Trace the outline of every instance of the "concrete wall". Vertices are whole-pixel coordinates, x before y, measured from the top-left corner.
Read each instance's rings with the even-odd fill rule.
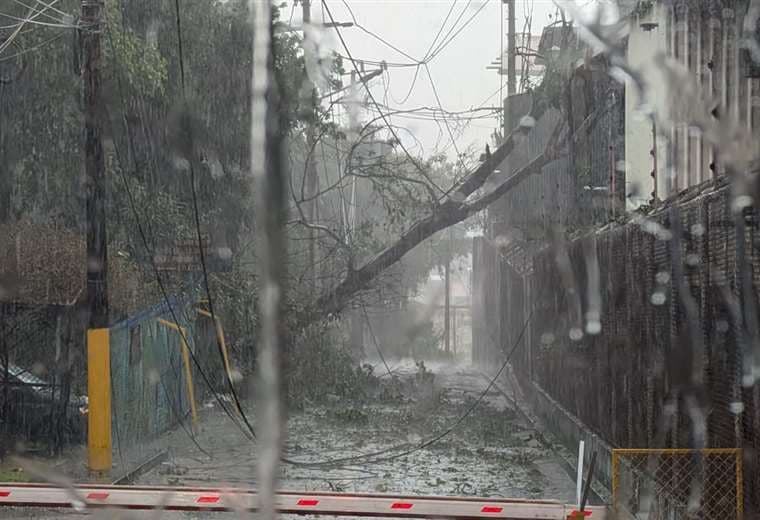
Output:
[[[651,198],[651,193],[654,187],[651,174],[655,167],[655,162],[651,152],[653,148],[657,148],[657,165],[660,173],[665,172],[667,163],[667,144],[660,138],[658,146],[653,131],[653,123],[648,116],[641,111],[641,95],[630,78],[625,81],[625,137],[626,159],[626,197],[629,209],[634,209]],[[667,53],[666,30],[667,13],[659,4],[653,11],[651,15],[644,18],[634,16],[630,23],[630,33],[628,42],[627,59],[631,68],[650,80],[646,84],[648,99],[665,99],[663,89],[664,81],[660,73],[652,66],[655,55]],[[657,190],[658,197],[663,198],[667,192],[664,174],[659,174]],[[658,23],[657,27],[649,31],[644,31],[640,25],[646,22]],[[631,195],[634,190],[638,190],[638,196]]]
[[[580,440],[585,442],[584,454],[584,476],[590,463],[592,453],[596,452],[597,456],[594,474],[595,484],[592,489],[601,497],[608,498],[611,492],[611,481],[612,477],[611,462],[612,447],[597,435],[587,428],[582,422],[553,399],[536,383],[513,378],[513,384],[518,386],[522,395],[522,399],[530,406],[532,414],[536,416],[543,426],[561,445],[572,453],[577,453]],[[577,470],[577,456],[569,462]]]

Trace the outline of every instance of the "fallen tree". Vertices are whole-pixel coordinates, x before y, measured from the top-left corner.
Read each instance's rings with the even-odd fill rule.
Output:
[[[522,124],[512,131],[501,145],[477,168],[460,181],[433,210],[430,215],[414,223],[394,242],[357,269],[351,269],[343,280],[339,284],[318,300],[316,308],[318,317],[322,317],[339,312],[345,308],[355,294],[364,289],[385,270],[400,260],[416,246],[436,233],[462,221],[483,210],[506,194],[531,175],[540,173],[542,168],[556,158],[558,151],[561,147],[559,138],[564,128],[564,118],[560,118],[544,150],[526,165],[518,170],[484,194],[473,196],[477,191],[485,186],[495,173],[495,168],[511,154],[520,138],[530,132],[532,124]],[[530,115],[526,116],[529,121],[534,121],[542,116],[546,108],[546,103],[542,100],[534,102]]]

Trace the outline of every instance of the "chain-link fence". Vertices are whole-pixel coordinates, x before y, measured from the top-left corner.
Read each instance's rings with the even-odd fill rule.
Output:
[[[644,218],[590,233],[567,243],[552,242],[532,256],[532,271],[521,272],[508,247],[480,247],[475,276],[485,293],[474,297],[494,306],[477,316],[495,331],[496,342],[481,342],[478,358],[482,362],[503,354],[533,312],[523,345],[512,359],[518,379],[537,386],[613,448],[694,448],[696,435],[704,431],[704,447],[744,449],[744,497],[747,514],[760,514],[760,383],[748,384],[753,364],[753,349],[760,280],[760,228],[753,213],[736,220],[732,213],[730,188],[723,179],[684,192],[682,196]],[[689,399],[696,399],[705,423],[695,424]],[[698,388],[688,387],[696,369],[702,381]],[[599,312],[599,322],[589,323],[590,310]],[[567,375],[582,372],[582,383]]]
[[[621,518],[628,514],[638,518],[642,515],[650,520],[662,520],[692,518],[702,520],[743,518],[742,467],[741,449],[724,448],[699,450],[683,449],[617,449],[612,451],[612,492],[613,506]]]

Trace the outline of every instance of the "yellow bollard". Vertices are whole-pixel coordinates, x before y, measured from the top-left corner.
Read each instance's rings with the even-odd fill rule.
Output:
[[[91,471],[100,472],[109,472],[112,467],[111,397],[110,362],[110,343],[109,328],[89,329],[87,333],[87,362],[88,400],[88,466]]]

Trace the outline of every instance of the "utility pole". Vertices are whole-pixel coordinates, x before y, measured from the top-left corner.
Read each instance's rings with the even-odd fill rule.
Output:
[[[111,470],[111,410],[109,322],[107,242],[105,212],[106,179],[103,148],[101,138],[101,124],[104,112],[100,89],[101,41],[103,0],[82,0],[80,37],[83,56],[82,76],[84,89],[85,120],[84,153],[86,196],[86,300],[88,317],[87,332],[88,366],[88,456],[89,466],[92,471],[107,472]]]
[[[508,78],[508,96],[513,96],[516,92],[516,32],[515,23],[516,19],[515,4],[515,0],[502,0],[507,4],[508,10],[508,33],[507,52],[508,64],[507,68]]]
[[[311,120],[307,122],[306,136],[307,148],[306,169],[306,195],[308,199],[306,215],[310,224],[315,224],[318,217],[318,199],[317,195],[318,185],[318,177],[316,165],[314,158],[316,139],[314,124]],[[311,286],[312,295],[316,297],[318,289],[317,284],[317,232],[312,227],[309,231],[308,279]],[[301,0],[304,32],[304,42],[307,36],[306,29],[311,22],[311,0]],[[310,98],[314,99],[315,87],[307,73],[306,79],[306,90],[309,94]]]

